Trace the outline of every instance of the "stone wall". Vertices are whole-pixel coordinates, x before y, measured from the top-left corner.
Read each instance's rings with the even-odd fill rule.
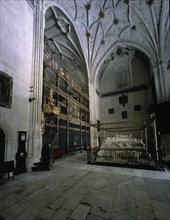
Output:
[[[17,151],[18,145],[18,131],[28,131],[29,127],[29,118],[30,104],[28,100],[32,94],[30,93],[29,88],[31,85],[32,57],[33,27],[33,8],[29,5],[27,1],[7,1],[0,1],[0,25],[1,29],[0,40],[0,71],[4,72],[13,78],[12,99],[12,104],[11,108],[0,107],[0,126],[4,132],[6,136],[5,156],[5,160],[11,160],[15,159],[15,155]]]
[[[112,74],[108,71],[105,76],[103,76],[101,84],[101,91],[103,91],[107,89],[107,93],[101,92],[102,96],[100,103],[100,119],[101,123],[107,123],[101,127],[105,128],[118,128],[125,127],[130,131],[125,131],[126,135],[132,133],[135,138],[141,138],[141,131],[138,130],[130,132],[131,129],[137,129],[149,118],[148,111],[148,107],[150,102],[151,102],[148,88],[147,83],[148,85],[148,78],[149,78],[145,64],[140,61],[134,57],[130,62],[126,59],[122,58],[121,62],[120,62],[119,66],[123,65],[126,67],[127,83],[127,87],[126,85],[119,88],[117,84],[117,70],[122,74],[123,69],[116,68],[116,65],[112,70]],[[101,132],[101,141],[106,137],[111,137],[118,133],[122,133],[121,130],[111,132],[105,131]],[[128,99],[128,103],[122,104],[119,102],[119,98],[123,95],[121,94],[127,95]]]

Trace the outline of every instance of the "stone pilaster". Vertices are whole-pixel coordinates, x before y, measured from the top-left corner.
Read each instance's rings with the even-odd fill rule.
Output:
[[[30,157],[36,158],[40,156],[42,144],[41,123],[41,114],[42,98],[42,94],[43,72],[43,58],[44,36],[44,23],[45,25],[44,14],[43,1],[41,0],[36,0],[35,3],[34,25],[33,46],[33,55],[32,76],[32,85],[29,86],[32,86],[33,91],[31,95],[36,99],[30,103],[30,119],[29,123],[28,144],[28,158]]]
[[[153,70],[154,74],[154,78],[156,91],[157,102],[159,103],[165,101],[166,99],[166,93],[165,82],[164,75],[165,67],[164,63],[159,63]]]

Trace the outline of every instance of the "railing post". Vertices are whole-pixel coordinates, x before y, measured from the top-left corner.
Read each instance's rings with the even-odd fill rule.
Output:
[[[145,144],[148,151],[148,140],[147,131],[147,127],[145,126],[144,130],[145,128]]]
[[[158,144],[157,135],[156,122],[154,117],[153,121],[154,133],[155,143],[156,157],[157,162],[159,162],[159,158],[158,149]]]
[[[88,144],[87,149],[87,162],[88,164],[92,163],[92,156],[91,153],[92,155],[92,150]]]

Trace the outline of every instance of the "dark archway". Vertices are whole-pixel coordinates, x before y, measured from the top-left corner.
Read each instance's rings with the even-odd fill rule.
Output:
[[[1,128],[0,130],[0,165],[4,162],[5,154],[5,136],[6,138],[5,134]]]

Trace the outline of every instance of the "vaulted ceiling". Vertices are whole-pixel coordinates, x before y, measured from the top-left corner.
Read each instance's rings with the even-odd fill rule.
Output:
[[[103,75],[120,64],[122,57],[121,55],[131,56],[135,54],[135,50],[139,50],[146,54],[150,60],[153,66],[163,60],[168,60],[169,36],[169,32],[168,1],[141,0],[61,0],[48,0],[46,3],[47,10],[45,16],[45,33],[46,37],[53,40],[57,48],[65,59],[75,59],[78,66],[78,72],[80,80],[86,84],[88,83],[88,79],[93,80],[97,79],[100,81]],[[161,36],[163,32],[164,36]]]
[[[79,71],[77,71],[82,73],[79,78],[80,78],[86,82],[86,85],[88,80],[87,78],[87,74],[86,65],[82,49],[76,32],[73,25],[64,14],[63,12],[56,7],[50,7],[47,11],[45,15],[45,27],[44,32],[46,37],[54,42],[55,45],[57,49],[61,55],[63,60],[70,60],[74,61],[75,60]]]

